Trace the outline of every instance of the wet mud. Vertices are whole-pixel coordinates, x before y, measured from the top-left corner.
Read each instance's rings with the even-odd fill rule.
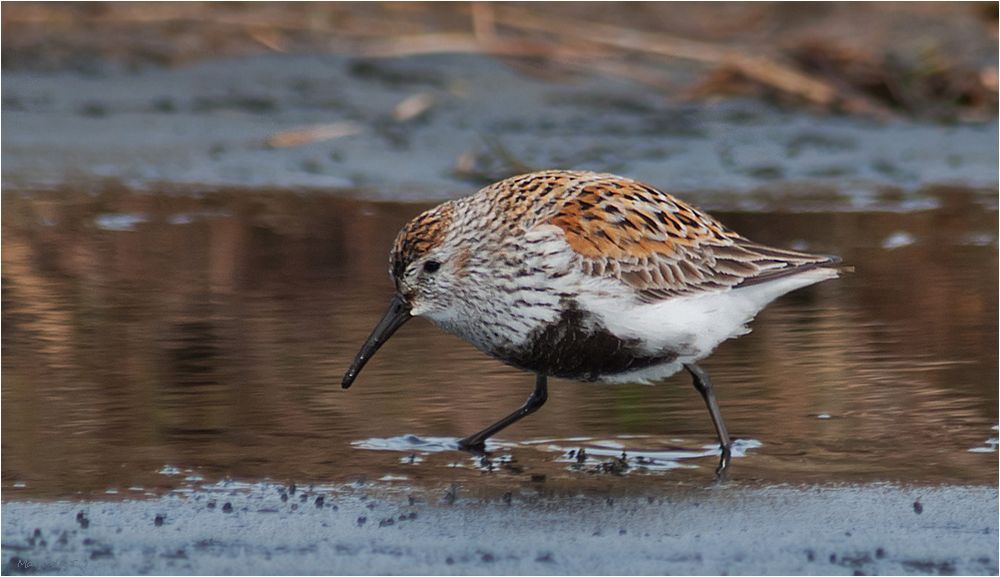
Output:
[[[802,488],[723,486],[677,488],[659,496],[602,495],[560,494],[540,484],[487,497],[452,486],[438,490],[384,492],[359,483],[349,487],[230,483],[148,500],[117,502],[6,503],[3,516],[4,574],[734,574],[995,574],[997,570],[997,492],[987,487],[939,487],[905,488],[883,485]]]
[[[919,190],[929,185],[951,184],[996,189],[997,122],[991,121],[956,123],[946,126],[900,120],[884,121],[777,110],[750,100],[691,105],[668,100],[658,91],[619,79],[590,74],[562,80],[520,74],[502,62],[479,56],[444,55],[370,61],[342,56],[283,56],[206,61],[184,67],[86,75],[66,71],[45,74],[4,70],[3,186],[21,188],[72,183],[79,187],[114,179],[133,189],[155,190],[183,185],[300,188],[317,190],[360,189],[363,198],[406,201],[437,200],[470,193],[485,183],[533,169],[572,168],[616,172],[647,181],[673,193],[697,194],[701,205],[714,196],[739,198],[742,208],[864,209],[894,198],[905,207],[920,207]],[[400,105],[417,98],[424,110],[417,116],[399,115]]]

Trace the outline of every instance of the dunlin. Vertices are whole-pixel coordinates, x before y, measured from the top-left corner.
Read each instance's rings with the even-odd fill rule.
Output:
[[[390,272],[396,291],[388,309],[346,372],[341,386],[349,387],[365,364],[398,328],[413,316],[423,316],[503,362],[536,374],[535,389],[521,408],[487,428],[458,442],[461,449],[484,452],[486,439],[541,407],[547,399],[547,377],[611,383],[653,383],[685,369],[708,407],[722,450],[717,474],[723,475],[730,461],[731,443],[707,373],[696,364],[725,340],[748,332],[747,324],[770,301],[790,291],[838,276],[839,259],[765,246],[737,234],[707,214],[660,190],[629,178],[590,172],[554,170],[516,176],[490,185],[471,196],[447,202],[416,217],[400,230],[390,254]]]

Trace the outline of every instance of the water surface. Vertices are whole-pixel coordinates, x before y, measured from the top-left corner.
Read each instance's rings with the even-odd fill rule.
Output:
[[[673,482],[709,482],[715,464],[713,427],[700,399],[683,374],[656,386],[607,386],[553,380],[545,408],[499,435],[489,465],[451,449],[453,440],[478,430],[519,406],[534,385],[532,376],[501,364],[421,319],[409,323],[382,349],[348,392],[338,386],[343,372],[388,303],[387,251],[398,228],[424,206],[356,201],[315,194],[220,191],[191,195],[152,195],[112,189],[98,192],[3,193],[3,292],[2,485],[4,498],[140,494],[221,477],[319,483],[367,480],[424,485],[468,481],[502,484],[558,479],[572,486],[668,487]],[[937,192],[926,210],[732,212],[708,206],[725,223],[757,241],[841,255],[857,272],[786,296],[760,314],[750,335],[723,344],[704,365],[714,379],[723,413],[742,450],[732,467],[733,480],[774,483],[880,481],[994,484],[997,470],[997,218],[995,195],[949,188]]]

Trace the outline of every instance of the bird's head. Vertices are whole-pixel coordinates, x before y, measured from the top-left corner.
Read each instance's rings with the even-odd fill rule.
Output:
[[[411,316],[424,316],[434,320],[440,320],[453,313],[456,295],[460,286],[462,271],[468,252],[459,248],[450,231],[453,224],[453,207],[447,203],[423,213],[406,224],[398,234],[390,254],[390,275],[395,285],[397,294],[410,308]]]
[[[444,321],[455,312],[461,270],[468,253],[459,250],[449,234],[453,221],[454,209],[450,203],[445,203],[418,216],[405,225],[398,234],[390,254],[390,274],[396,290],[388,309],[358,353],[343,379],[342,388],[348,388],[366,363],[397,329],[414,316],[423,316],[438,322]]]

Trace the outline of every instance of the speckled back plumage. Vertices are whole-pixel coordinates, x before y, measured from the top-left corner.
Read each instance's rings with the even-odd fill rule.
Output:
[[[494,184],[478,194],[492,201],[497,211],[506,214],[535,215],[535,219],[522,219],[522,224],[531,227],[543,222],[557,226],[562,230],[570,247],[579,255],[579,264],[587,275],[614,277],[635,288],[643,299],[650,300],[699,291],[735,287],[749,281],[760,282],[805,266],[829,264],[836,259],[764,246],[753,242],[728,229],[712,217],[668,194],[634,180],[609,174],[568,171],[547,171],[514,177]]]

